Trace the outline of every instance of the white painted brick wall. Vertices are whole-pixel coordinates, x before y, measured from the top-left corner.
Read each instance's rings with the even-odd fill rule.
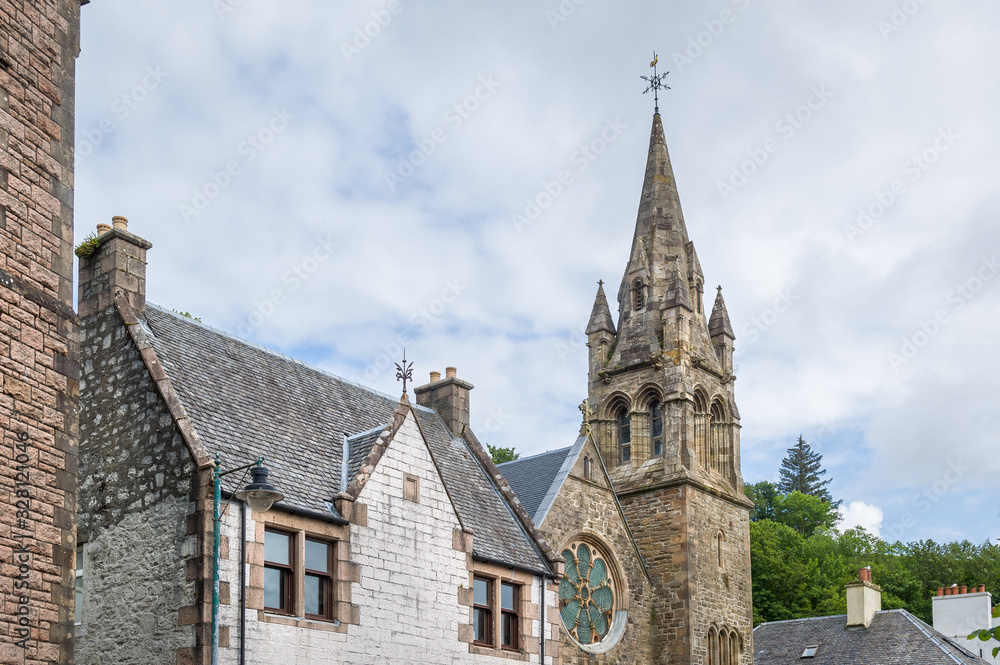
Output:
[[[366,527],[351,526],[351,561],[361,566],[361,584],[352,584],[352,602],[360,607],[360,626],[350,626],[347,635],[258,621],[256,610],[246,611],[247,665],[300,665],[336,663],[366,665],[411,665],[475,663],[510,664],[516,662],[502,657],[473,655],[458,638],[458,625],[469,622],[469,608],[458,605],[458,587],[469,584],[465,553],[452,549],[452,535],[460,525],[412,415],[408,415],[358,499],[368,506]],[[222,623],[231,627],[231,648],[219,650],[221,664],[238,665],[239,585],[237,561],[239,554],[239,512],[235,508],[225,518],[224,532],[230,539],[231,559],[220,563],[221,579],[232,582],[232,605],[222,607]],[[403,472],[419,476],[419,503],[403,500]],[[255,528],[252,513],[248,513],[246,539],[254,540]],[[542,586],[537,578],[530,592],[536,602]],[[541,622],[532,620],[531,634],[538,637]],[[549,593],[548,603],[555,603],[554,594]]]

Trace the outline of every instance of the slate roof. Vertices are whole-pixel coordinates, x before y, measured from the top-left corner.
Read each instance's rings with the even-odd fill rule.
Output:
[[[498,468],[507,480],[516,495],[536,525],[540,525],[552,501],[545,502],[546,497],[554,497],[568,474],[576,455],[570,455],[574,450],[578,453],[582,446],[573,446],[560,449],[500,464]],[[564,473],[560,473],[570,458],[571,462]]]
[[[846,615],[767,623],[754,628],[754,665],[858,665],[959,665],[985,662],[963,647],[956,644],[905,610],[890,610],[876,613],[868,629],[846,629]],[[803,659],[802,654],[807,646],[820,646],[814,658]]]
[[[356,476],[368,455],[380,436],[390,425],[384,424],[366,432],[348,437],[349,458],[348,463],[348,479],[352,479]]]
[[[473,532],[473,555],[495,561],[518,562],[520,567],[542,573],[550,571],[531,540],[490,478],[468,446],[464,439],[453,436],[436,412],[428,408],[415,406],[413,410],[438,467],[442,470],[449,495],[465,527]]]
[[[148,303],[144,315],[154,348],[209,455],[220,455],[224,468],[240,466],[263,454],[271,473],[270,479],[287,497],[278,507],[297,508],[337,515],[329,500],[341,490],[344,436],[350,437],[349,478],[353,478],[398,405],[396,399]],[[474,555],[528,570],[545,572],[549,570],[533,542],[463,439],[455,438],[434,411],[413,405],[416,417],[462,523],[474,533]],[[225,478],[226,490],[235,491],[242,485],[238,473]]]

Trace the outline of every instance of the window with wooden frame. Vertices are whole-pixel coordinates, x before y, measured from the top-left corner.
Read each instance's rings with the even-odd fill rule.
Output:
[[[476,576],[474,580],[473,593],[473,633],[474,643],[478,645],[494,647],[493,634],[493,580]]]
[[[293,552],[293,534],[266,528],[265,533],[264,592],[264,610],[287,614],[292,614],[292,604],[291,599],[294,585]]]
[[[333,597],[333,548],[331,543],[310,538],[306,538],[304,548],[304,579],[303,592],[305,617],[313,619],[332,620],[334,604]]]
[[[518,651],[519,647],[520,620],[518,608],[520,599],[520,586],[502,581],[501,586],[501,649]]]

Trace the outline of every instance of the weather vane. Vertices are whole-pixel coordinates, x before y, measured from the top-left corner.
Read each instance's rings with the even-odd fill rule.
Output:
[[[641,76],[641,78],[649,84],[643,94],[645,94],[652,90],[654,92],[655,108],[655,112],[659,114],[658,103],[658,91],[671,89],[666,83],[665,79],[669,71],[662,74],[657,74],[656,68],[658,61],[658,57],[654,50],[652,62],[651,60],[650,66],[654,71],[653,76]]]
[[[407,390],[407,382],[412,380],[412,362],[407,363],[405,355],[405,347],[404,349],[402,364],[399,363],[395,363],[397,371],[396,377],[398,381],[402,380],[403,386],[403,393],[406,394]]]

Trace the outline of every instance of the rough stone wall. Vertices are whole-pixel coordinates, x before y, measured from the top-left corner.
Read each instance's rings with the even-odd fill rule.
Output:
[[[83,622],[77,638],[77,663],[85,665],[104,663],[145,665],[176,662],[178,649],[195,647],[195,627],[179,624],[180,609],[196,604],[195,582],[188,580],[187,559],[196,554],[197,535],[187,535],[188,516],[195,512],[191,497],[196,467],[119,313],[113,306],[81,321],[82,357],[79,538],[85,549]]]
[[[6,0],[0,3],[0,384],[0,432],[0,501],[4,503],[0,534],[0,664],[72,662],[77,445],[78,358],[75,315],[72,310],[73,258],[73,166],[75,61],[79,48],[79,0]]]
[[[749,513],[747,509],[705,492],[691,491],[689,507],[689,536],[691,540],[689,569],[693,583],[690,621],[693,631],[693,663],[705,662],[707,655],[707,636],[710,625],[725,626],[737,630],[742,641],[741,664],[753,665],[752,627],[752,588],[750,574],[750,552]],[[722,548],[722,566],[719,565],[718,538],[721,532],[723,537]]]
[[[625,524],[617,510],[612,489],[600,470],[596,448],[588,443],[584,448],[565,483],[541,525],[542,532],[559,552],[575,538],[585,534],[594,537],[603,543],[621,568],[628,587],[627,609],[628,613],[628,624],[620,642],[609,653],[592,656],[579,648],[562,628],[557,614],[553,615],[560,628],[561,644],[559,650],[562,665],[633,665],[653,662],[653,644],[650,633],[653,622],[654,594],[640,560],[636,555]],[[584,456],[595,458],[593,480],[588,481],[584,475]]]
[[[753,661],[748,510],[744,507],[687,485],[621,497],[623,508],[656,585],[656,619],[652,626],[654,649],[659,658],[651,663],[705,663],[708,630],[711,623],[737,629],[743,641],[742,664],[751,665]],[[725,535],[723,568],[718,566],[717,537],[720,531]]]
[[[408,414],[356,501],[367,508],[365,525],[350,525],[350,561],[359,567],[359,581],[351,585],[351,602],[357,605],[359,624],[347,626],[346,633],[310,626],[307,621],[297,621],[298,625],[268,620],[268,616],[255,610],[247,610],[247,664],[271,665],[280,662],[408,665],[509,662],[508,658],[471,653],[469,644],[460,640],[460,626],[471,623],[470,608],[459,603],[460,590],[469,588],[468,554],[454,547],[459,522],[412,414]],[[223,608],[223,624],[230,626],[229,648],[222,649],[222,663],[238,663],[238,600],[234,597],[231,604]],[[404,472],[419,477],[419,502],[403,500]],[[231,544],[240,537],[238,511],[226,518],[225,533]],[[238,570],[227,563],[223,567],[232,589],[238,589]],[[261,532],[252,513],[248,514],[247,537],[253,539]],[[540,634],[539,620],[530,621],[533,637]],[[537,579],[530,592],[537,601],[540,585]],[[262,544],[252,541],[247,544],[250,550]],[[525,662],[538,662],[536,656]]]

